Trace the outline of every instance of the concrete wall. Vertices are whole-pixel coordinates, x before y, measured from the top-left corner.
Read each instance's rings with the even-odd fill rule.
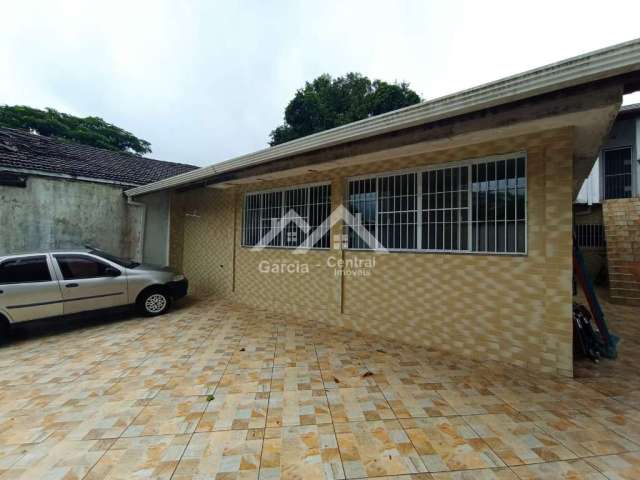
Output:
[[[48,177],[29,176],[26,188],[0,186],[0,253],[60,248],[90,244],[122,256],[134,256],[135,246],[141,225],[138,211],[127,206],[122,187],[118,186]]]
[[[143,239],[143,250],[142,259],[146,263],[165,266],[168,265],[168,253],[170,198],[170,194],[166,192],[159,192],[139,197],[136,201],[145,205],[146,209],[145,227]]]
[[[569,128],[371,164],[342,168],[274,182],[264,182],[234,190],[200,189],[173,195],[171,218],[171,264],[185,272],[195,293],[220,295],[242,302],[390,338],[449,351],[480,360],[491,359],[524,366],[533,370],[572,375],[572,188],[573,132]],[[331,181],[333,208],[341,204],[347,177],[450,162],[521,151],[528,152],[528,254],[524,256],[466,254],[392,253],[384,255],[344,250],[320,250],[297,256],[287,249],[269,249],[258,252],[240,246],[243,194],[248,191],[321,181]],[[326,262],[331,258],[350,260],[376,256],[376,265],[369,277],[338,277]],[[281,262],[308,264],[309,272],[262,273],[258,267],[264,259],[273,264]]]

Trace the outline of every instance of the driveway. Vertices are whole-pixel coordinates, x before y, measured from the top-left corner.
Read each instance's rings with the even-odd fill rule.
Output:
[[[360,478],[418,474],[403,479],[530,479],[537,478],[640,479],[640,331],[637,308],[607,306],[613,328],[624,337],[619,361],[600,364],[578,363],[576,380],[533,375],[516,369],[461,360],[457,357],[290,318],[212,299],[191,302],[161,318],[118,319],[107,323],[98,322],[66,331],[19,333],[14,343],[0,349],[0,479],[131,479],[160,478],[273,479]]]

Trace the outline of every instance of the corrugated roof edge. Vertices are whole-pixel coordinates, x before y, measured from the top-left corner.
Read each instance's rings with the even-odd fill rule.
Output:
[[[314,134],[273,147],[268,148],[129,190],[125,192],[130,197],[204,181],[211,176],[339,144],[362,139],[479,110],[586,83],[640,70],[640,38],[574,57],[446,96]]]

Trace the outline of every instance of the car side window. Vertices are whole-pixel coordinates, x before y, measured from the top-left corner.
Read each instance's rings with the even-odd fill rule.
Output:
[[[52,280],[50,271],[47,263],[46,256],[34,256],[14,258],[0,263],[0,284],[15,284],[41,282],[47,282]]]
[[[55,258],[61,270],[64,280],[73,280],[95,278],[110,276],[105,272],[109,266],[92,258],[81,255],[54,255]]]

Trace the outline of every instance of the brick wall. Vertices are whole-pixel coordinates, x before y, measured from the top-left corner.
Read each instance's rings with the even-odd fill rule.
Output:
[[[640,198],[605,200],[603,207],[603,213],[607,246],[607,252],[610,287],[610,299],[612,303],[617,303],[635,305],[640,305]]]
[[[521,365],[537,371],[572,374],[571,278],[572,186],[572,130],[562,129],[432,153],[365,165],[346,167],[278,182],[262,182],[236,191],[201,189],[177,195],[172,214],[171,264],[182,265],[195,292],[228,296],[239,302],[267,307],[287,315],[302,316],[407,342],[434,347],[481,360],[490,359]],[[373,253],[337,250],[313,251],[305,255],[294,255],[291,250],[271,249],[255,252],[240,246],[243,192],[320,181],[331,181],[334,208],[341,204],[346,177],[450,162],[519,151],[527,151],[528,185],[528,256],[519,256],[464,254],[394,253],[379,255]],[[371,275],[366,277],[339,277],[327,261],[372,258],[377,259]],[[264,273],[259,272],[260,262],[266,260],[272,265],[281,262],[306,263],[310,272]]]

